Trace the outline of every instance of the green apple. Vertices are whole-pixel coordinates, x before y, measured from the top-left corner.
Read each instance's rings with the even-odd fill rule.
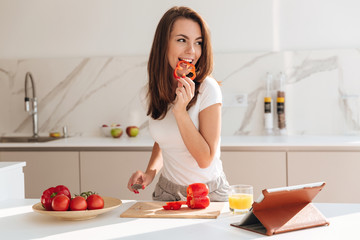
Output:
[[[126,132],[129,137],[135,137],[137,136],[139,132],[139,128],[136,126],[129,126],[126,128]]]
[[[111,131],[111,136],[114,138],[120,138],[123,133],[123,132],[122,128],[112,128]]]

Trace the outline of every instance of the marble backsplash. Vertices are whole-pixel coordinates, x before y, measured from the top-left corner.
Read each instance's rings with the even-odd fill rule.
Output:
[[[278,73],[283,72],[286,77],[285,85],[286,99],[285,104],[287,135],[327,135],[360,134],[360,49],[336,49],[334,50],[274,52],[261,52],[214,54],[215,65],[213,76],[220,82],[224,100],[222,116],[222,135],[264,135],[264,99],[266,92],[266,73],[270,71],[274,76],[271,92],[274,103],[278,84]],[[32,131],[32,118],[24,109],[24,81],[26,72],[31,72],[34,78],[38,102],[39,130],[42,135],[47,135],[49,131],[61,130],[63,126],[67,126],[70,135],[93,136],[102,136],[100,129],[101,124],[121,123],[123,127],[130,125],[140,125],[142,135],[148,135],[146,109],[142,98],[147,80],[147,56],[114,56],[110,57],[63,58],[53,59],[0,59],[0,135],[13,134],[30,135]],[[274,113],[274,134],[278,134],[276,123],[277,117]],[[273,103],[273,113],[277,109]]]

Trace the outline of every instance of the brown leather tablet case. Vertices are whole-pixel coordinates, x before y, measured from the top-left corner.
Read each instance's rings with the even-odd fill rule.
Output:
[[[290,189],[272,192],[268,192],[266,189],[262,191],[264,198],[259,202],[254,202],[250,211],[244,218],[242,222],[230,224],[232,226],[248,230],[267,235],[271,235],[281,233],[318,226],[329,225],[329,223],[321,213],[311,202],[316,195],[320,192],[325,185],[323,182],[321,185],[296,189]]]

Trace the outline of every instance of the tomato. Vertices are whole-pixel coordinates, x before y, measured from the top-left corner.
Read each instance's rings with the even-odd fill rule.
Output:
[[[91,191],[86,191],[88,192],[83,192],[79,195],[81,196],[85,198],[86,198],[87,205],[87,209],[92,210],[98,209],[102,209],[104,206],[104,201],[102,197],[96,193]]]
[[[52,209],[55,211],[67,211],[69,209],[70,201],[69,197],[63,194],[59,194],[54,197],[52,201]]]
[[[85,198],[81,196],[76,196],[76,197],[70,200],[70,210],[73,211],[77,211],[86,210],[87,208],[87,203]]]
[[[99,195],[95,194],[91,194],[93,195],[88,196],[86,200],[88,209],[91,210],[98,209],[102,209],[104,206],[104,202],[103,198]]]
[[[55,187],[51,187],[44,191],[41,197],[41,202],[43,207],[47,210],[52,210],[52,206],[51,208],[53,198],[57,195],[63,194],[67,196],[70,200],[71,199],[71,195],[69,190],[66,186],[62,185],[59,185]]]

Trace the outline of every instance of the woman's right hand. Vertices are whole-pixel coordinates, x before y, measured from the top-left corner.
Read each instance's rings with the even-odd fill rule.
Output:
[[[143,172],[139,170],[134,173],[133,173],[128,182],[128,188],[131,192],[138,193],[139,193],[139,191],[131,187],[135,184],[141,184],[143,187],[144,190],[152,181],[154,177],[149,174]]]
[[[192,99],[194,97],[195,89],[195,84],[191,79],[187,77],[185,77],[177,79],[178,83],[176,90],[176,98],[175,98],[173,110],[174,114],[177,112],[186,112],[186,108],[188,104]]]

